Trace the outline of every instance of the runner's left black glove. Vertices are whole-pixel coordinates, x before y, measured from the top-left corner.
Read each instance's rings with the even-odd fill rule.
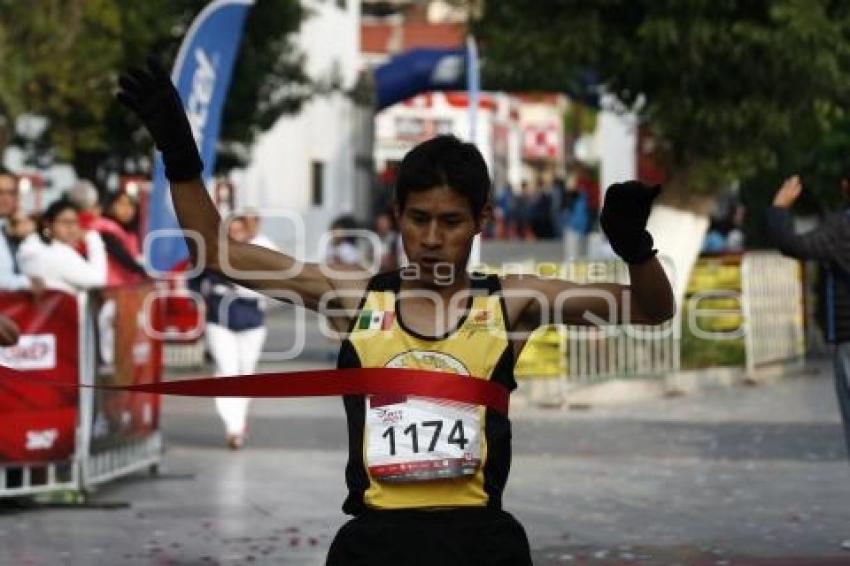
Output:
[[[656,255],[657,250],[653,249],[653,238],[645,228],[654,200],[661,191],[660,185],[649,186],[637,181],[612,184],[606,191],[604,203],[600,218],[600,223],[614,251],[627,263],[638,264]]]
[[[154,57],[148,57],[148,69],[130,68],[119,80],[120,89],[116,96],[119,101],[134,111],[147,128],[154,140],[156,146],[162,153],[166,177],[173,182],[187,181],[200,176],[203,166],[182,101],[167,72]]]

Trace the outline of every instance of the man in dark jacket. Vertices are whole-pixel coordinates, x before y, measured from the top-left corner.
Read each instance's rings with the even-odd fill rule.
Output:
[[[783,253],[792,257],[821,261],[822,275],[818,291],[818,319],[827,341],[836,345],[834,358],[835,368],[835,385],[844,427],[846,445],[850,457],[850,173],[840,180],[840,189],[845,201],[840,211],[828,215],[816,229],[804,234],[794,234],[790,209],[803,190],[798,176],[788,178],[776,194],[772,206],[768,211],[768,229],[774,242]]]

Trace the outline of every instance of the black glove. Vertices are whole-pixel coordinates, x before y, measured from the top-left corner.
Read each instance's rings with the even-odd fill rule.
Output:
[[[626,262],[632,264],[641,263],[654,256],[657,252],[653,247],[653,238],[645,227],[651,210],[653,200],[657,197],[661,189],[660,185],[649,186],[637,181],[628,182],[612,184],[606,191],[604,203],[600,218],[600,223],[614,251]]]
[[[173,182],[188,181],[199,176],[204,168],[181,99],[168,74],[154,57],[148,57],[148,70],[133,68],[119,78],[120,91],[116,95],[119,101],[134,111],[147,128],[154,140],[156,146],[162,153],[166,177]]]

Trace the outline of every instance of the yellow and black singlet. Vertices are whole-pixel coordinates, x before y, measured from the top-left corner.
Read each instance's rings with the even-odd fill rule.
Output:
[[[369,509],[414,509],[456,507],[487,507],[499,509],[511,462],[511,426],[507,417],[485,407],[411,396],[397,397],[360,395],[344,397],[349,437],[349,456],[346,471],[348,495],[342,510],[355,516]],[[464,316],[452,331],[437,337],[423,336],[405,327],[398,308],[401,277],[399,270],[376,275],[371,279],[350,333],[341,346],[337,367],[396,367],[443,371],[496,381],[511,390],[515,389],[513,351],[507,335],[507,318],[498,277],[473,274]]]

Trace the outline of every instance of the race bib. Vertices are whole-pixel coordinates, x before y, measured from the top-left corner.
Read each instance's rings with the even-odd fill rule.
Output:
[[[369,396],[366,420],[367,438],[367,463],[370,475],[377,480],[397,483],[456,478],[475,474],[481,463],[480,437],[481,433],[480,408],[474,405],[413,397]]]

